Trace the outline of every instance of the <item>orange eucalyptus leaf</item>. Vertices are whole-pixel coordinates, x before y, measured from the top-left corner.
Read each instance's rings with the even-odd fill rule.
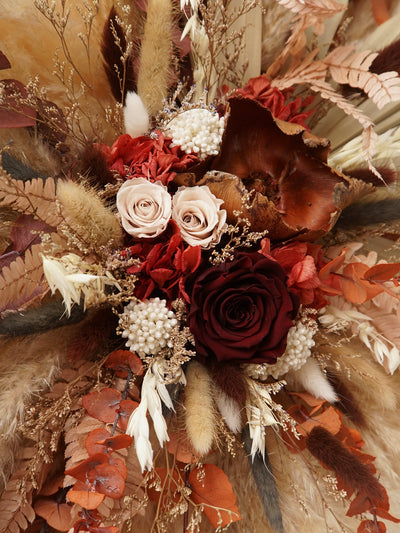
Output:
[[[88,435],[85,441],[85,446],[89,454],[92,455],[96,453],[105,453],[109,450],[113,451],[129,447],[134,440],[129,435],[123,434],[112,436],[110,434],[105,428],[98,428],[91,431]]]
[[[45,482],[45,483],[40,490],[40,495],[43,496],[50,496],[56,493],[59,489],[63,487],[64,475],[60,475],[53,477]]]
[[[301,398],[307,405],[311,407],[315,407],[319,409],[319,408],[327,401],[322,399],[314,397],[314,396],[309,393],[305,392],[290,392],[290,396],[295,396]]]
[[[87,480],[94,485],[95,491],[115,499],[118,499],[122,497],[125,489],[125,481],[123,476],[117,467],[106,463],[98,465],[87,473]]]
[[[105,362],[105,367],[113,369],[115,373],[118,377],[124,378],[128,377],[130,370],[134,374],[139,376],[143,374],[143,364],[139,357],[135,354],[127,350],[118,350],[111,353]]]
[[[169,453],[175,456],[177,461],[187,464],[196,462],[198,458],[196,455],[196,453],[187,437],[186,431],[176,431],[169,435],[170,439],[167,443],[166,447]]]
[[[337,271],[343,264],[345,260],[348,248],[344,248],[339,256],[332,260],[321,268],[319,272],[319,278],[322,280],[327,280],[329,276],[333,273],[337,272]]]
[[[109,464],[117,469],[123,478],[125,481],[127,477],[127,468],[125,463],[124,460],[118,457],[114,457],[110,456]]]
[[[87,436],[85,440],[85,446],[87,451],[89,455],[93,455],[97,453],[101,453],[104,454],[108,448],[103,444],[100,443],[106,439],[110,438],[110,433],[107,429],[103,428],[96,428],[90,432]]]
[[[400,263],[385,263],[383,264],[378,264],[368,269],[364,274],[364,278],[370,281],[388,281],[392,278],[399,272],[400,268]]]
[[[103,453],[97,453],[92,455],[74,467],[65,471],[65,475],[69,475],[81,481],[86,482],[88,478],[88,473],[99,465],[105,463],[109,463],[109,456]]]
[[[343,275],[340,279],[343,295],[349,302],[357,304],[364,303],[368,298],[367,289],[360,279],[360,275],[363,275],[365,271],[368,267],[362,264],[350,263],[343,268]],[[355,265],[359,265],[366,268],[364,269]]]
[[[111,388],[104,388],[100,391],[95,391],[82,397],[82,402],[83,406],[91,416],[106,423],[113,423],[116,417],[122,398],[121,392]]]
[[[135,401],[131,400],[121,400],[120,405],[118,412],[120,416],[118,420],[118,426],[124,431],[126,431],[128,423],[130,416],[134,410],[138,407],[139,403]]]
[[[360,524],[357,530],[357,533],[386,533],[387,530],[385,524],[382,522],[377,522],[376,524],[374,520],[363,520]],[[378,530],[377,528],[378,525]]]
[[[33,507],[37,515],[45,519],[48,525],[58,531],[67,531],[74,526],[74,520],[71,516],[72,507],[66,503],[58,503],[50,498],[47,497],[43,498],[39,498],[35,503]]]
[[[150,500],[158,503],[161,497],[161,507],[165,506],[167,502],[178,503],[181,497],[180,492],[184,485],[178,471],[175,468],[171,473],[166,467],[157,467],[154,469],[160,480],[160,484],[161,492],[154,487],[148,487],[148,495]]]
[[[213,464],[204,464],[202,470],[205,470],[205,477],[198,478],[201,471],[196,468],[190,472],[189,479],[189,483],[192,489],[190,497],[195,503],[204,505],[204,513],[214,528],[223,527],[241,519],[236,502],[236,497],[228,478],[222,470]]]
[[[73,503],[77,503],[82,507],[89,510],[94,510],[102,503],[105,498],[105,494],[101,494],[95,491],[92,486],[78,481],[73,487],[67,494],[68,499]]]

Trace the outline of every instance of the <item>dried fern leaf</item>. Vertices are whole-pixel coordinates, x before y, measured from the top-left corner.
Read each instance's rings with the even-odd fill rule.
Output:
[[[323,61],[328,67],[334,81],[341,84],[348,84],[352,87],[362,89],[372,100],[377,105],[378,109],[382,109],[388,103],[400,100],[400,78],[396,71],[385,72],[380,74],[369,72],[369,67],[378,54],[368,51],[352,53],[354,49],[351,45],[337,48],[329,54]]]
[[[24,308],[35,299],[42,297],[48,288],[46,281],[45,283],[41,256],[42,246],[38,244],[33,246],[25,252],[24,259],[19,257],[8,266],[4,267],[0,276],[0,313],[12,310],[20,310]]]
[[[60,223],[61,219],[57,212],[55,200],[55,183],[53,178],[49,178],[45,180],[38,178],[25,182],[21,180],[13,180],[0,166],[0,205],[12,207],[14,209],[25,214],[30,214],[48,225],[56,227]]]
[[[16,473],[12,477],[8,483],[0,499],[0,531],[3,533],[18,533],[22,530],[27,529],[28,525],[35,520],[36,515],[32,507],[32,495],[33,489],[32,484],[28,482],[24,482],[26,463],[25,459]],[[32,459],[36,452],[35,448],[24,448],[25,457],[30,454]]]
[[[330,17],[343,10],[345,6],[335,0],[277,0],[278,3],[295,13],[303,16],[307,15],[311,15],[317,19],[323,20]]]

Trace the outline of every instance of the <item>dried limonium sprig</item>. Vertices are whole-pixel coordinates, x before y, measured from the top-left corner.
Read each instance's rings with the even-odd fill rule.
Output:
[[[220,250],[216,249],[211,253],[210,261],[213,265],[217,265],[234,258],[235,250],[241,247],[250,247],[267,235],[268,231],[267,229],[261,232],[250,231],[251,225],[250,221],[243,215],[243,211],[250,209],[252,198],[254,191],[244,191],[241,198],[242,206],[241,212],[236,210],[233,213],[236,218],[236,222],[234,225],[230,224],[226,227],[225,234],[229,235],[229,241]]]

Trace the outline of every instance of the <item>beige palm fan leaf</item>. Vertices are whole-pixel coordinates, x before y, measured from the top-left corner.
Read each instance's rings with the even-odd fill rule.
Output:
[[[400,431],[398,422],[400,347],[400,207],[397,178],[400,156],[400,7],[396,2],[368,0],[175,0],[85,1],[3,1],[0,25],[0,344],[0,531],[117,533],[135,531],[200,533],[211,531],[297,533],[398,532],[400,520]]]

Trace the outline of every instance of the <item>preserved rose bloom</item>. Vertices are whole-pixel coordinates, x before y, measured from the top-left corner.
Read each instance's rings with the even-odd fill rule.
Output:
[[[190,329],[195,339],[198,354],[204,356],[213,356],[219,361],[229,361],[273,364],[285,351],[287,335],[297,313],[299,305],[297,297],[289,291],[286,285],[286,274],[277,262],[258,253],[239,253],[234,260],[206,269],[194,280],[190,295],[191,301],[188,319]]]
[[[133,178],[123,183],[117,194],[116,205],[121,217],[121,223],[126,232],[136,238],[154,238],[164,231],[171,216],[171,198],[166,187],[159,182],[153,183],[144,178]]]
[[[221,210],[220,207],[223,201],[215,197],[211,192],[207,186],[196,186],[191,188],[184,187],[180,187],[173,198],[172,217],[180,228],[182,239],[191,246],[195,246],[199,245],[204,249],[209,249],[219,243],[226,219],[226,210]]]

